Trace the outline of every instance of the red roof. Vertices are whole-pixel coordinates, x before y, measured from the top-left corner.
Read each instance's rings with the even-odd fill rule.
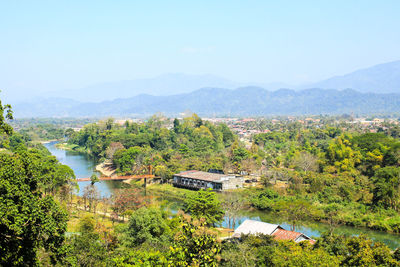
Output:
[[[276,240],[291,240],[296,242],[296,241],[299,237],[303,236],[303,240],[307,240],[312,244],[316,243],[314,242],[316,241],[303,234],[298,232],[285,230],[285,229],[278,228],[277,230],[272,233],[272,237],[273,235]],[[297,242],[299,242],[298,240]]]
[[[300,235],[302,235],[301,233],[293,231],[290,231],[282,229],[278,229],[271,235],[277,240],[291,240],[295,241]]]

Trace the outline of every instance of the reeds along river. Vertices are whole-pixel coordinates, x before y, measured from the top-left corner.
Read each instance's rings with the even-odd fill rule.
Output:
[[[83,178],[90,177],[95,172],[96,161],[88,155],[80,153],[59,149],[55,147],[56,142],[52,142],[43,145],[63,164],[67,165],[73,169],[77,178]],[[335,232],[339,234],[354,235],[364,234],[374,240],[379,241],[384,243],[393,249],[400,247],[400,235],[392,234],[384,232],[371,230],[363,228],[340,226],[335,229]],[[281,218],[275,214],[272,214],[260,211],[251,211],[243,210],[236,215],[236,227],[246,219],[252,219],[266,222],[279,224],[286,229],[290,229],[290,225]],[[328,231],[329,227],[328,224],[308,222],[302,222],[295,230],[312,237],[319,237],[323,232]],[[96,184],[102,197],[110,197],[114,189],[119,188],[125,184],[119,181],[101,181]],[[172,204],[170,208],[172,212],[176,212],[183,204],[171,199]],[[80,191],[77,194],[82,196],[83,188],[91,182],[79,182]],[[221,226],[228,227],[228,218],[225,218]]]

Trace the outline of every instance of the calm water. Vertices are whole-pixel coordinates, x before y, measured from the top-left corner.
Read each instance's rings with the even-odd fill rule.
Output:
[[[44,145],[61,163],[69,166],[74,172],[77,178],[89,178],[93,174],[100,175],[96,170],[95,172],[96,161],[87,154],[63,150],[55,147],[58,142],[52,142],[44,144]],[[112,193],[115,188],[119,188],[122,186],[122,182],[118,181],[100,181],[95,184],[100,192],[101,197],[109,197]],[[78,195],[82,196],[85,187],[90,184],[90,181],[86,181],[84,182],[78,182],[80,190],[79,189]]]
[[[400,235],[392,234],[380,231],[371,230],[366,228],[360,228],[345,226],[340,226],[335,229],[334,233],[351,236],[363,234],[374,240],[384,243],[392,249],[400,248]],[[237,220],[235,226],[236,229],[244,220],[249,219],[281,225],[284,229],[290,230],[290,226],[283,218],[271,213],[255,210],[243,210],[236,216]],[[323,223],[313,222],[301,222],[299,226],[296,226],[296,231],[301,232],[311,237],[320,237],[322,233],[329,231],[329,225]],[[171,203],[169,209],[173,214],[183,207],[183,203],[179,201],[170,199]],[[228,227],[228,219],[224,218],[222,225],[224,227]],[[169,200],[167,197],[160,197],[160,199]]]
[[[345,226],[340,226],[335,229],[335,233],[339,234],[348,235],[356,235],[365,234],[370,238],[374,240],[382,242],[389,246],[391,249],[395,249],[400,246],[400,235],[390,234],[385,232],[370,230],[366,228],[360,228]],[[260,220],[260,221],[272,223],[279,224],[284,228],[290,230],[290,225],[284,221],[280,217],[275,214],[259,211],[243,211],[240,215],[239,224],[246,219]],[[327,224],[314,222],[302,222],[301,226],[296,227],[296,231],[301,232],[311,237],[318,237],[324,232],[328,231],[329,227]],[[227,223],[225,220],[224,222],[225,226]]]
[[[82,178],[89,177],[94,173],[98,174],[95,170],[96,162],[94,159],[85,154],[62,150],[55,147],[56,142],[44,144],[50,152],[63,164],[67,165],[73,169],[77,178]],[[374,240],[383,242],[393,249],[400,247],[400,235],[396,235],[383,232],[360,228],[341,226],[336,229],[337,234],[355,235],[364,234]],[[290,226],[281,218],[275,214],[272,214],[260,211],[242,211],[238,216],[236,227],[242,222],[247,219],[251,219],[271,223],[279,224],[286,229],[290,229]],[[313,237],[319,237],[321,234],[329,229],[328,225],[321,223],[313,223],[303,222],[301,226],[296,227],[296,231],[302,232],[307,235]],[[125,184],[119,181],[101,181],[96,184],[100,192],[102,197],[109,197],[115,188],[119,188]],[[173,213],[183,206],[182,204],[172,199],[170,209]],[[83,188],[91,182],[79,182],[80,191],[78,194],[82,196]],[[222,226],[227,227],[228,225],[227,220],[223,220]]]

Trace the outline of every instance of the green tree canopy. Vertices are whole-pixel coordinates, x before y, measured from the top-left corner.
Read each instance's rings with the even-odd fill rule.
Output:
[[[61,209],[51,196],[44,197],[40,190],[39,185],[41,178],[40,172],[37,170],[36,161],[32,159],[28,152],[22,157],[17,154],[13,154],[0,153],[0,253],[0,265],[35,265],[37,261],[36,253],[39,247],[43,247],[53,254],[53,261],[62,254],[64,235],[66,229],[67,215],[65,211]]]
[[[135,211],[130,218],[127,227],[124,232],[124,243],[129,247],[135,247],[140,245],[146,242],[155,244],[162,241],[166,241],[167,235],[170,231],[169,225],[164,217],[162,212],[158,209],[154,208],[147,208],[143,207]]]
[[[185,200],[185,204],[184,211],[190,214],[193,218],[200,219],[204,219],[208,225],[212,225],[221,221],[225,212],[222,209],[221,203],[218,199],[217,194],[210,189],[206,190],[200,190],[192,194]]]

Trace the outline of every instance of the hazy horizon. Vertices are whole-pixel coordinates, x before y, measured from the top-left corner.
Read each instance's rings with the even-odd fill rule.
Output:
[[[27,97],[47,92],[80,89],[100,83],[150,78],[169,73],[182,73],[198,75],[210,74],[241,84],[251,83],[256,84],[281,83],[292,85],[307,84],[375,65],[400,59],[400,35],[396,34],[400,25],[400,19],[397,14],[400,7],[399,1],[336,1],[332,2],[298,1],[272,2],[262,1],[239,2],[223,1],[203,1],[198,3],[174,1],[166,3],[154,1],[143,2],[117,1],[110,2],[92,1],[59,1],[55,2],[41,1],[8,1],[0,4],[0,33],[3,38],[0,44],[0,86],[2,98],[10,94],[17,94]]]

